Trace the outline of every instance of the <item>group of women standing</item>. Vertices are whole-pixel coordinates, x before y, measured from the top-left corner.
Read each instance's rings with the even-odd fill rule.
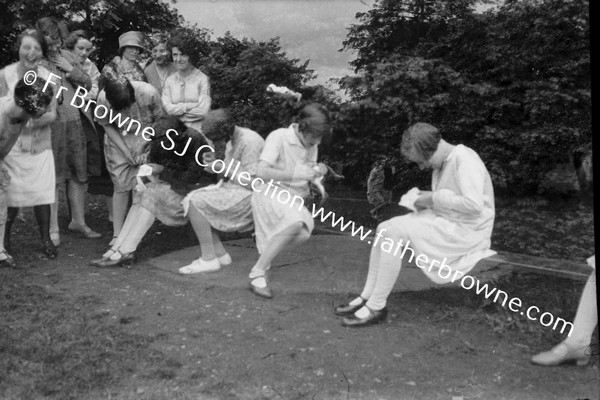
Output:
[[[4,249],[0,249],[0,259],[15,265],[10,253],[10,228],[19,207],[34,207],[41,233],[43,250],[50,259],[56,257],[60,241],[57,212],[58,184],[65,182],[71,215],[68,229],[88,238],[100,238],[100,234],[88,227],[85,218],[85,189],[89,176],[107,175],[113,188],[106,194],[112,209],[113,235],[108,251],[90,264],[100,267],[114,267],[133,262],[139,242],[157,218],[167,225],[183,225],[190,220],[200,242],[201,256],[179,270],[183,274],[213,271],[233,262],[217,235],[219,231],[255,231],[260,258],[250,273],[250,288],[257,296],[272,297],[266,276],[274,257],[290,245],[301,243],[309,237],[314,225],[307,208],[296,209],[264,195],[254,187],[240,184],[240,174],[270,180],[293,195],[309,200],[309,182],[319,175],[314,166],[320,141],[330,130],[328,114],[322,106],[315,104],[305,106],[292,126],[274,131],[265,141],[258,133],[236,124],[235,118],[226,109],[212,110],[209,78],[196,67],[199,59],[192,40],[184,36],[156,34],[147,38],[141,32],[129,31],[120,36],[118,55],[100,70],[89,58],[93,45],[87,33],[81,30],[67,34],[62,24],[54,18],[41,18],[34,29],[26,30],[17,40],[19,61],[0,70],[0,98],[13,98],[15,85],[30,71],[35,71],[41,83],[52,73],[60,78],[60,85],[66,88],[48,106],[46,111],[21,130],[4,163],[10,179],[6,187],[7,197],[1,208],[7,207]],[[93,110],[75,107],[70,104],[78,86],[88,90],[87,99],[121,114],[121,119],[93,118]],[[154,127],[154,137],[145,136],[135,124],[118,124],[127,118],[138,121],[142,127]],[[151,61],[143,68],[139,60],[149,40]],[[217,167],[222,162],[240,164],[234,171],[222,171]]]
[[[39,19],[34,28],[23,31],[15,43],[19,61],[0,70],[0,99],[14,99],[14,91],[18,81],[27,81],[33,72],[39,82],[44,82],[54,73],[53,81],[66,89],[59,92],[44,114],[36,118],[30,117],[4,158],[6,199],[0,204],[6,215],[0,262],[17,265],[10,253],[10,239],[11,227],[20,207],[33,207],[40,230],[43,252],[50,258],[55,258],[60,241],[58,221],[58,188],[64,182],[71,216],[68,230],[90,239],[103,237],[87,225],[85,217],[85,197],[88,178],[103,175],[110,178],[111,189],[105,191],[113,224],[113,243],[122,229],[138,168],[147,161],[148,142],[135,135],[100,121],[94,121],[93,110],[75,107],[70,103],[79,86],[87,90],[87,100],[101,100],[142,123],[151,126],[164,116],[175,115],[186,125],[198,128],[211,103],[208,78],[193,66],[185,51],[187,43],[183,38],[177,43],[175,63],[170,61],[166,37],[161,34],[153,35],[149,40],[140,32],[127,32],[119,37],[119,54],[100,71],[89,58],[94,45],[86,31],[79,30],[69,33],[63,23],[55,18],[48,17]],[[140,64],[140,54],[144,52],[148,41],[152,44],[152,60],[144,70]],[[2,138],[9,134],[3,127]],[[96,179],[91,186],[99,186]]]

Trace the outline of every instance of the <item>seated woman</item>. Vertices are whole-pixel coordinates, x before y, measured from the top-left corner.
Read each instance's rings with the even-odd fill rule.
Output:
[[[305,207],[305,201],[310,195],[309,182],[320,175],[313,167],[317,160],[318,147],[323,137],[329,134],[331,129],[328,113],[324,107],[316,103],[305,106],[300,110],[297,123],[293,123],[287,128],[282,128],[274,131],[267,137],[257,168],[257,177],[264,182],[260,185],[255,185],[252,200],[253,215],[255,226],[257,248],[261,255],[249,274],[250,290],[259,297],[272,298],[272,293],[267,282],[266,272],[270,269],[273,259],[287,247],[301,244],[309,238],[314,226],[311,214]]]
[[[185,195],[192,190],[214,183],[214,177],[203,169],[202,156],[212,150],[202,135],[193,129],[187,127],[175,117],[165,115],[154,126],[156,133],[152,140],[148,157],[149,165],[153,172],[149,177],[150,182],[142,183],[134,195],[134,199],[122,229],[114,244],[100,259],[91,261],[90,264],[99,267],[117,267],[135,262],[135,252],[139,244],[156,219],[169,226],[182,226],[188,222],[181,204]]]
[[[416,122],[403,133],[401,150],[404,156],[418,164],[421,169],[432,168],[432,191],[421,191],[414,204],[418,211],[385,221],[378,226],[370,257],[367,279],[362,294],[348,304],[335,309],[336,315],[345,316],[341,325],[352,327],[373,324],[385,320],[387,314],[386,301],[394,286],[406,254],[409,263],[415,258],[417,266],[435,283],[450,283],[450,275],[467,274],[480,259],[495,254],[489,248],[495,213],[493,187],[488,171],[479,156],[471,149],[463,145],[452,145],[441,138],[439,130],[430,124]],[[444,264],[449,271],[446,277],[441,276]],[[431,265],[422,265],[424,258],[431,261]],[[397,254],[402,245],[403,251]]]
[[[114,186],[113,199],[113,239],[110,243],[111,247],[122,229],[126,215],[130,194],[136,185],[136,177],[140,165],[146,163],[151,138],[145,133],[145,129],[152,126],[164,113],[159,94],[153,86],[145,82],[137,81],[131,81],[120,73],[120,69],[111,62],[103,69],[102,80],[105,86],[98,96],[97,108],[103,107],[111,112],[105,112],[98,122],[105,129],[104,150],[107,169],[109,173]],[[120,114],[120,118],[109,118],[113,115]],[[130,120],[127,124],[121,122]]]
[[[236,126],[229,115],[225,110],[220,109],[209,112],[203,122],[204,135],[212,141],[216,149],[228,147],[223,162],[215,160],[215,153],[206,154],[205,161],[208,165],[206,170],[226,181],[215,190],[198,189],[188,195],[183,202],[184,207],[200,243],[201,257],[178,271],[183,274],[188,274],[218,270],[223,265],[231,264],[231,259],[221,243],[216,231],[231,232],[241,232],[251,230],[253,226],[251,203],[252,189],[248,182],[256,173],[256,166],[265,142],[259,134],[247,128]],[[224,166],[234,165],[224,171]]]
[[[598,321],[597,303],[596,296],[596,283],[595,254],[586,261],[593,269],[584,287],[574,321],[572,330],[566,339],[550,350],[538,354],[532,357],[530,361],[534,364],[545,366],[552,366],[561,364],[567,362],[574,362],[579,366],[587,365],[593,353],[591,352],[590,345],[594,331]]]
[[[210,109],[211,103],[209,78],[196,67],[200,55],[196,46],[195,39],[179,34],[172,38],[169,43],[171,50],[175,72],[166,78],[162,94],[162,99],[166,112],[181,119],[186,125],[200,131],[203,118]]]

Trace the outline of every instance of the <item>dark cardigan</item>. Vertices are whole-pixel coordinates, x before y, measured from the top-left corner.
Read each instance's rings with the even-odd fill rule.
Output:
[[[179,132],[179,135],[169,135],[169,138],[165,135],[153,138],[148,158],[149,162],[159,164],[165,168],[158,178],[171,184],[172,190],[184,196],[191,191],[214,183],[217,181],[216,175],[204,171],[204,167],[200,166],[196,161],[195,157],[197,149],[204,145],[209,145],[201,134],[192,128],[187,128],[184,132]],[[203,148],[197,158],[202,162],[202,154],[211,150],[207,148]],[[179,156],[185,148],[190,138],[192,139],[184,154]],[[175,146],[172,150],[167,150],[163,147],[169,148],[173,145],[174,141]]]

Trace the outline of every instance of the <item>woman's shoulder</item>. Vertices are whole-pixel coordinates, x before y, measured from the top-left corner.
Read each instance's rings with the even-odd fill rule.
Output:
[[[257,142],[264,143],[264,138],[259,134],[255,131],[249,128],[243,127],[236,127],[240,133],[240,136],[244,142]]]
[[[153,61],[152,61],[146,65],[144,69],[144,73],[148,74],[149,73],[156,73],[157,68],[156,67],[156,63]]]
[[[269,134],[267,138],[272,137],[278,137],[282,138],[288,136],[292,134],[295,134],[292,126],[288,126],[290,127],[282,127],[274,130]]]
[[[4,67],[0,69],[0,77],[5,78],[5,77],[16,73],[17,69],[18,62],[14,62],[16,63],[9,64]]]
[[[178,75],[175,71],[169,75],[165,80],[164,87],[171,85],[172,85],[176,82],[178,78]]]

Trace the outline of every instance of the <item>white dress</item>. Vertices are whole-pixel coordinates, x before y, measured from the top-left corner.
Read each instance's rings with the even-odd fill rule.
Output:
[[[34,128],[30,119],[22,128],[22,132],[4,161],[4,166],[10,177],[10,183],[7,187],[7,207],[27,207],[55,203],[55,177],[54,158],[51,148],[44,149],[37,153],[32,148],[32,144],[41,138],[50,144],[51,124],[49,123],[41,127]],[[17,72],[16,64],[11,64],[4,69],[7,86],[9,91],[7,95],[12,97],[12,92],[19,78]],[[39,65],[37,72],[40,77],[48,79],[49,71]],[[53,99],[49,109],[56,108],[56,100]]]
[[[310,234],[315,226],[310,212],[300,203],[299,199],[307,200],[311,195],[308,180],[292,179],[290,183],[279,183],[270,187],[268,182],[261,185],[252,195],[252,207],[255,229],[257,249],[262,254],[271,239],[277,234],[297,222],[302,222]],[[311,164],[317,162],[318,149],[317,145],[306,149],[295,134],[296,123],[287,128],[281,128],[274,131],[267,137],[260,159],[268,163],[274,168],[292,173],[303,164]]]
[[[463,145],[457,145],[448,156],[439,170],[434,170],[432,176],[433,208],[412,213],[391,219],[386,223],[396,226],[402,226],[415,254],[424,254],[431,260],[443,261],[455,271],[460,271],[467,274],[480,259],[496,254],[490,248],[495,212],[493,186],[488,172],[484,164],[475,151]],[[437,267],[430,271],[423,269],[424,273],[435,283],[446,283],[451,280],[439,277]]]

